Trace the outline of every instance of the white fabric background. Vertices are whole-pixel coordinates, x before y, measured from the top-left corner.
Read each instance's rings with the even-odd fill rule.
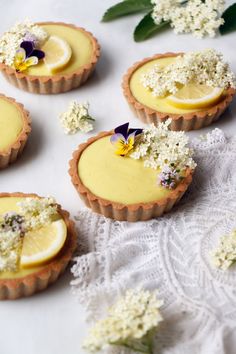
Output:
[[[122,76],[130,65],[136,61],[159,52],[174,51],[182,51],[213,47],[224,52],[226,57],[236,73],[235,50],[235,33],[214,39],[197,40],[188,35],[176,36],[170,31],[165,31],[149,40],[142,43],[135,43],[132,39],[132,31],[140,16],[134,16],[126,18],[107,24],[100,23],[100,19],[105,10],[117,1],[109,0],[100,1],[96,0],[23,0],[0,0],[0,29],[1,33],[17,21],[28,17],[34,21],[57,20],[76,24],[90,30],[98,39],[102,47],[102,55],[96,71],[87,84],[79,89],[62,95],[50,96],[42,96],[29,94],[15,88],[9,84],[0,76],[0,92],[13,97],[24,104],[26,108],[30,110],[33,122],[33,131],[28,146],[20,160],[9,168],[0,172],[0,191],[12,191],[34,192],[44,195],[52,194],[73,215],[77,214],[82,205],[71,183],[67,172],[69,160],[73,151],[79,143],[87,139],[86,135],[65,136],[58,121],[58,114],[66,109],[68,103],[71,99],[88,100],[91,105],[91,113],[97,120],[94,134],[101,130],[110,129],[126,121],[130,121],[132,126],[142,126],[130,111],[123,97],[120,85]],[[31,298],[12,302],[0,302],[0,354],[64,354],[65,350],[68,354],[83,353],[80,345],[86,331],[85,316],[84,309],[71,294],[69,288],[70,276],[67,272],[56,284],[46,291]],[[218,126],[225,131],[229,136],[233,136],[236,128],[235,114],[236,106],[235,101],[221,120],[212,127]],[[204,133],[212,129],[211,126],[196,133],[190,132],[191,137]],[[207,333],[199,341],[215,342]],[[219,327],[219,331],[224,331],[224,328]],[[210,354],[219,353],[213,350]],[[228,333],[228,339],[233,337]]]

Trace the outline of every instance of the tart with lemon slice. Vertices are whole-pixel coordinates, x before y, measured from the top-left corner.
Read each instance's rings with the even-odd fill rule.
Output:
[[[69,172],[72,182],[85,204],[95,212],[114,219],[133,222],[157,217],[170,210],[181,198],[192,181],[192,175],[196,165],[192,158],[192,151],[187,147],[188,141],[186,136],[168,129],[170,120],[165,123],[160,123],[157,127],[149,126],[143,129],[129,129],[128,122],[112,131],[103,132],[79,146],[70,162],[70,168]]]
[[[34,93],[51,94],[65,92],[78,87],[84,83],[92,73],[94,69],[100,54],[100,47],[93,35],[82,28],[69,24],[55,22],[46,22],[34,24],[26,21],[13,27],[0,38],[0,68],[3,74],[9,82],[21,89]]]
[[[31,131],[31,120],[29,116],[29,112],[25,110],[22,104],[18,103],[13,99],[0,94],[0,109],[1,113],[0,118],[0,169],[5,168],[11,163],[15,161],[21,154],[23,150],[28,139],[29,135]]]
[[[39,291],[46,289],[50,284],[54,283],[66,268],[72,256],[76,246],[76,236],[73,223],[69,218],[69,214],[65,211],[50,198],[41,198],[34,194],[12,193],[1,193],[0,198],[0,299],[15,299],[20,297],[29,296]]]
[[[150,58],[147,58],[133,65],[124,77],[122,86],[124,94],[131,108],[139,119],[145,123],[154,123],[163,122],[169,118],[173,119],[169,129],[176,130],[182,130],[186,131],[195,129],[199,129],[210,124],[218,119],[230,104],[235,94],[235,79],[227,64],[223,62],[221,56],[213,50],[189,53],[174,53],[158,54]],[[205,64],[202,70],[201,63],[206,57]],[[215,72],[216,68],[222,68],[220,73]],[[221,65],[217,66],[217,59]],[[211,72],[208,76],[207,71]]]

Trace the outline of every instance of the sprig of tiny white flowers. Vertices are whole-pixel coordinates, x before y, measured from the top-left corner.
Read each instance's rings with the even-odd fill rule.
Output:
[[[231,234],[223,236],[220,239],[219,244],[215,250],[214,250],[210,253],[211,257],[212,264],[216,267],[222,269],[222,270],[226,270],[236,262],[236,230],[234,230]]]
[[[178,132],[169,130],[168,127],[172,119],[168,119],[165,123],[159,123],[157,127],[153,124],[145,127],[141,136],[133,150],[129,156],[134,159],[142,159],[144,162],[144,166],[165,171],[166,167],[168,166],[172,169],[183,171],[188,167],[192,170],[197,166],[192,157],[194,151],[188,147],[188,138],[184,131],[180,131]]]
[[[68,110],[60,115],[60,120],[66,134],[74,134],[78,132],[79,131],[86,133],[92,130],[93,130],[93,126],[92,122],[96,121],[90,115],[88,109],[89,111],[89,104],[88,102],[82,103],[78,103],[78,102],[74,100],[75,101],[71,101],[69,105]]]
[[[192,33],[195,37],[202,38],[206,36],[214,37],[219,27],[224,24],[223,18],[221,18],[225,5],[225,0],[190,0],[186,1],[180,0],[151,0],[151,3],[154,5],[152,15],[154,21],[158,26],[163,21],[168,21],[176,34],[185,33]]]
[[[159,324],[163,319],[158,308],[162,307],[163,301],[157,299],[157,292],[152,293],[141,289],[136,290],[128,290],[109,310],[106,318],[97,322],[91,330],[89,335],[84,342],[83,348],[91,352],[100,351],[109,345],[124,346],[137,352],[148,353],[153,353],[153,334]]]
[[[236,87],[236,78],[234,73],[230,69],[229,64],[223,60],[223,55],[217,52],[213,49],[206,49],[202,51],[188,52],[182,56],[178,56],[174,62],[164,68],[156,64],[153,68],[142,75],[141,82],[144,87],[150,89],[153,95],[161,97],[171,94],[175,94],[181,85],[185,85],[191,82],[202,84],[212,87],[217,87],[225,89],[229,87]]]
[[[41,27],[37,25],[26,19],[25,21],[17,23],[1,36],[0,41],[0,63],[4,63],[7,65],[12,66],[13,64],[16,52],[20,45],[23,40],[28,40],[33,41],[35,45],[40,47],[45,41],[48,36],[47,32]]]
[[[21,244],[21,232],[17,231],[8,230],[6,231],[2,229],[0,231],[0,272],[5,271],[16,271],[18,262],[19,260],[19,251]]]
[[[21,243],[22,237],[25,231],[24,218],[15,212],[8,212],[0,217],[0,272],[5,271],[16,271],[19,260],[20,250],[22,242]]]
[[[42,198],[33,198],[29,197],[17,203],[19,210],[19,214],[24,217],[25,221],[25,227],[27,231],[39,228],[48,224],[52,221],[53,216],[55,216],[57,212],[57,205],[54,198],[50,197]]]

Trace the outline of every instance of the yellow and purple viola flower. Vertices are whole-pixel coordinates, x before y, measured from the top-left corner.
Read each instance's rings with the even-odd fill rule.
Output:
[[[20,44],[20,48],[16,51],[16,53],[14,61],[14,66],[17,72],[21,72],[26,70],[29,67],[38,64],[39,60],[44,58],[45,54],[44,52],[38,49],[35,49],[34,42],[30,41],[24,41]]]
[[[124,156],[128,154],[134,147],[135,142],[135,138],[142,133],[142,129],[129,129],[129,123],[126,123],[114,129],[115,134],[112,135],[110,139],[111,143],[115,146],[116,149],[115,152],[117,155]]]

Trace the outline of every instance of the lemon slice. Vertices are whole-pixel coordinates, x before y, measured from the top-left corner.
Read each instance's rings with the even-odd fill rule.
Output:
[[[53,73],[59,71],[67,65],[70,60],[72,53],[72,51],[70,45],[63,39],[57,36],[50,36],[46,43],[40,48],[44,51],[45,55],[44,60],[45,64],[49,70]]]
[[[23,242],[21,257],[20,263],[21,267],[25,268],[43,264],[53,258],[62,248],[65,242],[67,234],[67,229],[64,221],[61,219],[56,221],[55,221],[48,225],[41,228],[37,230],[31,231],[25,234]]]
[[[178,90],[176,94],[166,97],[167,101],[172,105],[179,108],[188,109],[197,109],[209,107],[218,101],[223,92],[223,88],[215,88],[204,85],[196,84],[191,84],[191,83]]]

